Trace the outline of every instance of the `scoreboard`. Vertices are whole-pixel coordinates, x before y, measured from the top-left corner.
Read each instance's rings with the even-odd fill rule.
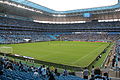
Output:
[[[83,17],[85,18],[89,18],[93,15],[90,13],[83,13]]]

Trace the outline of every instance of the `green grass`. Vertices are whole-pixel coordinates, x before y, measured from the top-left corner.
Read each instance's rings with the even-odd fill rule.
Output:
[[[105,59],[108,55],[111,49],[114,44],[111,44],[110,47],[109,46],[106,52],[107,53],[102,54],[102,57],[97,61],[96,62],[94,66],[97,67],[104,67],[100,65],[104,64],[103,63]]]
[[[69,65],[79,67],[83,67],[87,66],[102,52],[109,44],[110,43],[96,42],[86,42],[70,41],[51,41],[49,42],[44,42],[30,43],[18,44],[4,45],[0,45],[3,46],[12,47],[13,49],[13,53],[11,54],[19,54],[19,55],[32,57],[36,59],[38,59],[44,61],[56,63],[61,64]]]

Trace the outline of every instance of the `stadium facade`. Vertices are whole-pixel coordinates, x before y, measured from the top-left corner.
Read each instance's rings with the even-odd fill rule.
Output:
[[[61,34],[69,34],[81,32],[96,32],[100,33],[102,32],[109,33],[107,32],[112,33],[119,34],[120,30],[120,0],[118,0],[118,2],[116,5],[101,7],[85,9],[81,9],[66,11],[56,11],[45,7],[26,0],[1,0],[0,3],[0,33],[4,35],[1,35],[1,42],[5,41],[4,43],[9,42],[9,43],[14,42],[22,42],[27,39],[29,39],[35,41],[55,40],[57,38],[55,37],[60,37]],[[9,37],[9,41],[6,41],[4,40],[8,40]]]

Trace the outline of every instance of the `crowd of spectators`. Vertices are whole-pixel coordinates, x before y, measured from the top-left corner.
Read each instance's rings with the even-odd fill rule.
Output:
[[[100,28],[104,29],[108,28],[109,31],[109,28],[118,28],[120,25],[119,21],[113,22],[97,22],[80,23],[64,24],[60,24],[44,23],[40,23],[31,21],[27,21],[13,18],[4,17],[0,17],[0,43],[18,43],[25,42],[24,39],[31,39],[32,42],[41,41],[48,41],[58,39],[56,38],[48,36],[50,35],[54,35],[58,33],[59,33],[59,32],[63,34],[69,30],[88,29],[102,29]],[[73,34],[72,35],[72,31],[71,34],[63,35],[59,38],[62,38],[62,40],[81,40],[85,41],[90,40],[114,40],[112,41],[120,39],[119,34],[106,34],[90,33]],[[55,34],[45,34],[47,33],[51,33],[54,32]],[[42,33],[47,32],[44,34]],[[56,31],[57,29],[57,33]],[[63,31],[65,32],[62,32]]]
[[[75,29],[73,30],[77,29],[75,30],[80,29],[104,29],[102,30],[107,29],[109,32],[109,29],[114,28],[112,29],[116,28],[116,29],[120,27],[120,25],[119,21],[113,22],[99,22],[93,23],[95,22],[82,23],[78,23],[64,24],[57,24],[53,23],[55,24],[51,23],[40,23],[31,21],[27,21],[23,20],[4,17],[0,17],[0,25],[9,26],[15,26],[11,28],[16,29],[21,29],[26,30],[24,29],[29,30],[38,30],[39,28],[39,32],[42,28],[42,30],[47,29],[57,30],[58,29],[62,30],[63,29],[68,29],[66,30],[71,29]]]
[[[94,67],[93,65],[90,73],[89,71],[86,66],[83,72],[83,78],[89,80],[87,79],[92,80],[111,80],[110,76],[109,78],[109,73],[105,71],[103,71],[99,68],[94,68]],[[90,79],[89,76],[89,74],[90,75]],[[91,76],[90,74],[91,73]]]
[[[29,74],[30,73],[34,73],[30,76],[32,76],[33,80],[40,80],[41,77],[43,80],[57,80],[56,77],[56,75],[59,79],[59,76],[68,76],[69,74],[67,70],[65,69],[63,72],[63,73],[58,72],[58,69],[53,67],[54,66],[50,67],[43,65],[39,66],[41,67],[29,66],[27,65],[21,62],[22,61],[19,62],[11,60],[7,59],[9,58],[4,57],[0,57],[0,79],[2,75],[8,75],[6,74],[5,74],[5,70],[16,71],[23,72]],[[82,78],[78,78],[77,76],[78,79],[76,80],[82,80]],[[29,79],[30,78],[26,79],[29,80]],[[28,75],[23,75],[26,76]]]
[[[104,40],[102,41],[115,41],[120,39],[120,35],[119,37],[120,34],[115,34],[101,33],[88,33],[90,32],[86,33],[88,32],[84,33],[74,34],[69,34],[61,36],[61,40],[67,40],[78,41],[76,40],[85,41],[92,41],[96,40],[100,41]]]
[[[31,32],[27,31],[29,32],[25,31],[4,31],[0,30],[0,35],[1,33],[0,38],[0,43],[7,43],[5,44],[10,43],[20,43],[29,42],[29,41],[26,41],[26,39],[30,40],[31,43],[32,42],[43,41],[47,41],[54,40],[54,38],[50,37],[50,35],[53,36],[50,34],[44,34],[40,32]]]
[[[3,75],[5,75],[5,70],[15,71],[24,72],[27,74],[32,73],[30,72],[34,73],[31,75],[34,80],[39,80],[39,78],[41,78],[47,80],[60,80],[55,78],[57,77],[56,76],[59,78],[59,76],[69,76],[69,72],[65,69],[63,72],[63,73],[58,72],[58,69],[53,67],[52,65],[52,67],[48,67],[44,65],[39,66],[41,67],[29,66],[27,65],[22,63],[21,61],[19,62],[11,60],[7,59],[9,58],[4,57],[0,57],[0,77]],[[109,73],[101,70],[100,68],[94,68],[94,67],[93,65],[91,70],[90,72],[86,66],[85,69],[83,71],[83,79],[79,77],[79,78],[73,80],[87,80],[85,79],[90,80],[110,80],[112,79],[108,77]],[[67,79],[63,79],[61,80],[65,80]],[[23,75],[26,76],[28,75]],[[74,79],[69,79],[72,80]]]
[[[34,32],[30,31],[32,32],[26,31],[4,31],[0,30],[0,35],[1,33],[0,38],[0,43],[21,43],[26,42],[25,39],[29,39],[31,42],[44,41],[58,40],[62,40],[65,41],[63,40],[74,41],[104,41],[102,42],[107,41],[115,41],[120,39],[120,35],[119,37],[120,34],[116,34],[100,33],[101,34],[95,33],[82,33],[78,34],[68,33],[70,34],[60,33],[62,34],[56,33],[54,34],[50,33],[48,34],[44,32],[45,33],[39,32]]]

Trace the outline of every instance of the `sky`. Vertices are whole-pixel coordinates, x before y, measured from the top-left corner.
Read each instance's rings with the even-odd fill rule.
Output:
[[[27,1],[32,1],[33,2],[41,5],[54,10],[59,11],[65,11],[79,9],[83,9],[97,7],[108,6],[113,5],[118,3],[118,0],[29,0]]]

